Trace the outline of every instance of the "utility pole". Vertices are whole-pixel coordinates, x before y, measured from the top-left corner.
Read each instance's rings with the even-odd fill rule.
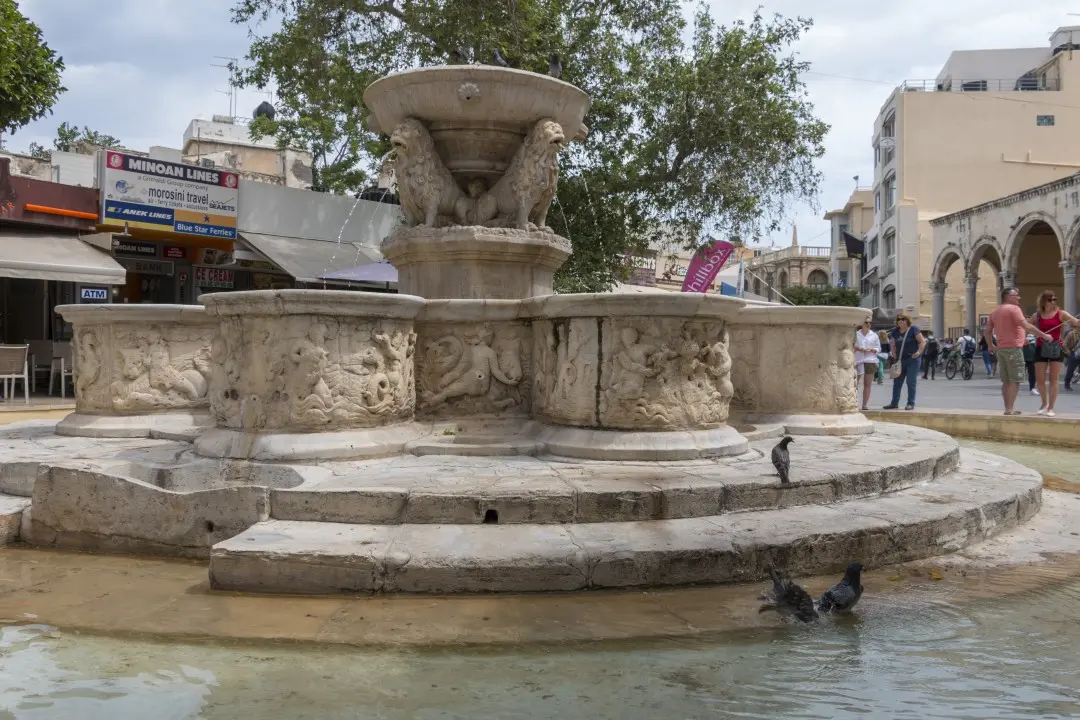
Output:
[[[237,96],[235,82],[235,66],[240,58],[225,56],[213,56],[217,59],[229,60],[228,64],[221,64],[211,63],[211,67],[217,67],[229,70],[229,85],[227,91],[218,90],[217,92],[227,95],[229,99],[229,118],[236,118],[236,110]]]

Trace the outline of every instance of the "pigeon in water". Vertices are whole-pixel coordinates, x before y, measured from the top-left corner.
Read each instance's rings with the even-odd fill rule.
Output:
[[[560,78],[562,70],[562,64],[559,56],[556,52],[550,55],[549,64],[548,75],[554,78]]]
[[[508,67],[510,66],[508,62],[502,55],[497,47],[494,52],[494,61],[495,65],[502,67]]]
[[[788,447],[793,441],[793,437],[786,436],[772,449],[771,460],[779,475],[781,484],[785,485],[790,484],[790,457]]]
[[[861,583],[861,575],[862,565],[857,562],[850,564],[847,568],[843,579],[838,583],[833,585],[824,592],[818,602],[818,610],[822,613],[828,613],[836,611],[850,611],[856,604],[860,598],[863,590]]]
[[[773,589],[772,593],[763,595],[761,599],[767,601],[759,608],[759,612],[774,610],[780,613],[783,617],[793,616],[799,621],[808,623],[818,619],[818,613],[814,606],[813,599],[805,589],[771,566],[768,571],[772,579]]]

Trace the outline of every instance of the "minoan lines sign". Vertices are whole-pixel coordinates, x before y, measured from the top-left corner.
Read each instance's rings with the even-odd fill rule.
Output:
[[[202,167],[175,163],[110,151],[104,151],[101,172],[102,224],[166,231],[213,238],[236,239],[238,184],[238,174]]]

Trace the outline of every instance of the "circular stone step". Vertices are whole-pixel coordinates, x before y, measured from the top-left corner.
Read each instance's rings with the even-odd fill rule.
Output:
[[[624,522],[713,516],[726,513],[831,503],[892,492],[934,479],[956,468],[959,448],[953,439],[935,432],[893,425],[879,425],[876,433],[868,436],[798,438],[790,448],[792,458],[791,485],[782,487],[769,458],[775,439],[751,443],[749,451],[735,457],[681,462],[575,461],[554,457],[473,457],[438,455],[335,464],[333,475],[271,490],[271,518],[285,520],[370,524],[427,523],[483,524]]]
[[[881,496],[838,503],[683,519],[578,524],[404,525],[344,524],[271,520],[259,523],[237,536],[213,546],[209,574],[212,587],[223,590],[311,594],[371,592],[529,592],[752,581],[763,576],[768,565],[776,565],[797,576],[839,571],[856,559],[869,568],[952,552],[1026,522],[1041,505],[1041,475],[1023,466],[989,454],[964,449],[960,467],[934,482]]]

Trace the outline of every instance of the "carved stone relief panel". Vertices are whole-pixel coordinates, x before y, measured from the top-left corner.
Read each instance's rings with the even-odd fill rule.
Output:
[[[535,418],[565,425],[595,426],[598,420],[596,410],[596,393],[599,371],[600,339],[600,321],[596,318],[571,318],[551,320],[537,320],[533,322],[533,355],[534,359],[533,404]]]
[[[212,376],[211,410],[218,426],[249,430],[330,430],[384,425],[411,418],[415,402],[413,375],[415,340],[411,321],[306,315],[222,317],[222,334],[216,339],[213,356],[220,366]]]
[[[726,325],[721,321],[693,321],[664,317],[616,317],[603,320],[602,370],[599,388],[599,418],[601,426],[622,429],[694,429],[718,426],[726,421],[734,391],[731,380],[732,362]]]
[[[211,369],[211,340],[216,328],[216,321],[192,324],[180,323],[137,324],[121,323],[76,326],[73,341],[75,373],[76,404],[78,412],[132,414],[199,408],[208,405],[208,392]]]
[[[760,350],[759,383],[760,403],[757,411],[769,413],[848,413],[858,411],[853,352],[853,331],[847,327],[798,325],[794,326],[760,326],[754,329],[759,333]]]
[[[476,323],[435,323],[418,326],[418,349],[416,363],[418,413],[430,417],[455,417],[479,415],[529,416],[531,407],[532,381],[532,335],[528,323],[516,321],[491,321]]]
[[[756,328],[734,325],[729,330],[729,349],[732,359],[731,381],[734,393],[731,404],[731,409],[746,412],[756,412],[760,404],[759,391],[760,379],[759,370],[760,366]]]

